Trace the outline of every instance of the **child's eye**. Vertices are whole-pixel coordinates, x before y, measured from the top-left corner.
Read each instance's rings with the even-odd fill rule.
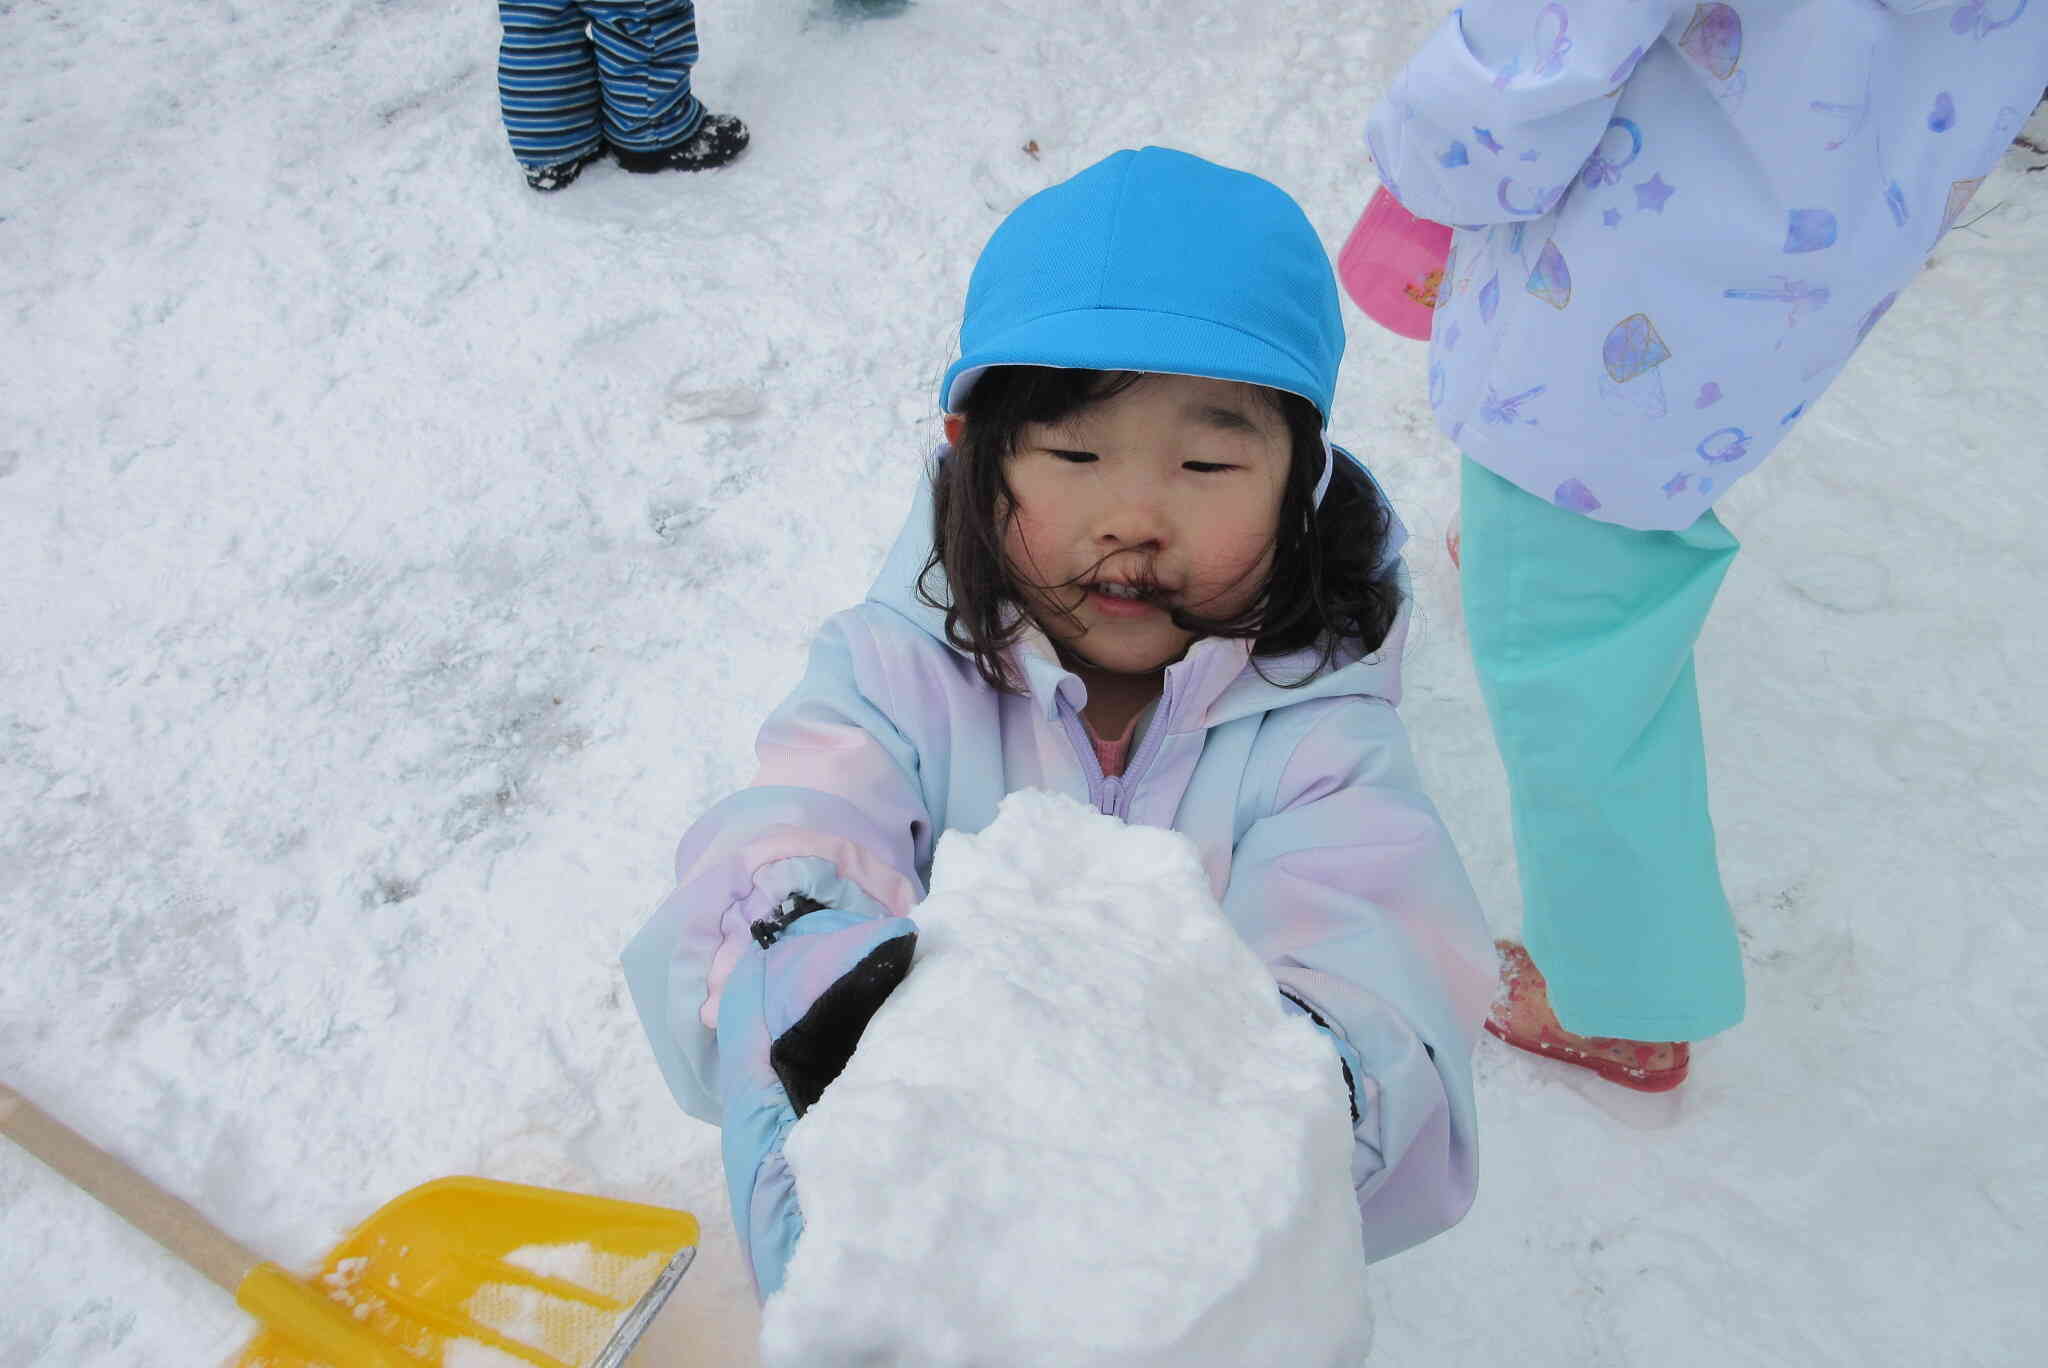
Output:
[[[1183,468],[1196,473],[1217,473],[1238,469],[1235,465],[1224,463],[1193,461],[1183,462]]]
[[[1065,462],[1077,464],[1091,463],[1097,461],[1098,457],[1095,453],[1077,450],[1066,450],[1054,449],[1049,452],[1057,459]]]

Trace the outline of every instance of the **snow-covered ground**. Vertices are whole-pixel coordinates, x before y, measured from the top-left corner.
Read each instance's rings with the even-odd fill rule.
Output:
[[[820,0],[706,0],[699,90],[755,127],[744,162],[696,180],[593,171],[554,198],[525,190],[496,124],[493,8],[482,0],[221,0],[205,6],[0,0],[0,624],[0,1067],[7,1079],[285,1263],[306,1264],[381,1201],[428,1177],[466,1171],[690,1207],[705,1217],[707,1250],[640,1363],[747,1365],[756,1318],[725,1215],[716,1137],[669,1101],[626,1001],[616,953],[664,890],[672,843],[706,802],[749,777],[753,726],[796,675],[811,627],[863,588],[904,513],[973,254],[1018,198],[1121,147],[1159,141],[1264,173],[1297,195],[1334,249],[1372,187],[1360,124],[1441,3],[924,0],[891,20],[844,23]],[[1721,507],[1745,543],[1700,658],[1726,867],[1751,960],[1750,1020],[1697,1052],[1693,1082],[1651,1099],[1486,1044],[1479,1064],[1485,1169],[1477,1209],[1457,1231],[1371,1271],[1379,1363],[1447,1365],[2019,1363],[2038,1353],[2048,1220],[2048,936],[2043,936],[2044,640],[2048,179],[2016,153],[1798,436]],[[1441,528],[1454,502],[1454,456],[1428,422],[1420,352],[1355,315],[1335,431],[1371,461],[1415,528],[1419,619],[1405,712],[1425,770],[1499,929],[1517,923],[1500,777],[1468,666]],[[246,1328],[223,1296],[21,1154],[0,1146],[0,1365],[72,1368],[213,1363]]]

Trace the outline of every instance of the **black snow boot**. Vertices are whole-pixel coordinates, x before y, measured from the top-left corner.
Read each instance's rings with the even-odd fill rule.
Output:
[[[748,145],[750,134],[744,123],[737,116],[707,113],[691,136],[668,148],[652,151],[636,151],[616,147],[613,154],[623,170],[635,173],[651,173],[671,170],[700,171],[725,165],[737,157]]]
[[[601,141],[595,149],[569,161],[537,168],[524,167],[527,184],[535,191],[549,193],[565,188],[575,180],[586,166],[604,156],[609,149]]]

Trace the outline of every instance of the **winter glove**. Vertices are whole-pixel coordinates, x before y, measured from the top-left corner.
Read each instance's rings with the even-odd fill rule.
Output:
[[[755,926],[757,946],[746,949],[723,989],[717,1024],[723,1158],[734,1220],[762,1301],[778,1290],[804,1223],[782,1149],[788,1130],[840,1073],[876,1009],[909,971],[917,930],[909,918],[861,916],[822,906],[798,894],[778,919]]]
[[[1280,991],[1286,1009],[1293,1015],[1305,1016],[1325,1035],[1337,1052],[1352,1123],[1355,1129],[1361,1119],[1358,1081],[1361,1075],[1361,1064],[1356,1050],[1333,1030],[1327,1021],[1293,993],[1282,987]]]

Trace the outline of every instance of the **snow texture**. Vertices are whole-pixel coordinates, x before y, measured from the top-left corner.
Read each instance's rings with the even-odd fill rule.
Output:
[[[1363,1248],[1350,1180],[1350,1111],[1336,1051],[1307,1019],[1285,1014],[1271,974],[1224,920],[1192,844],[1173,831],[1125,824],[1064,796],[1026,790],[1007,797],[989,828],[940,840],[912,972],[875,1015],[846,1069],[790,1132],[784,1149],[804,1205],[805,1229],[783,1288],[764,1308],[763,1361],[774,1368],[830,1363],[1073,1368],[1238,1368],[1255,1362],[1355,1368],[1369,1345]]]
[[[603,164],[552,198],[525,189],[497,121],[494,8],[480,0],[224,0],[208,5],[0,3],[0,933],[0,1070],[11,1083],[288,1267],[311,1268],[354,1222],[414,1183],[464,1171],[694,1209],[707,1241],[639,1363],[746,1368],[758,1322],[725,1209],[716,1132],[678,1113],[624,996],[617,952],[666,890],[673,845],[695,815],[751,776],[753,731],[801,671],[809,633],[868,584],[906,511],[974,256],[1009,207],[1118,148],[1159,142],[1262,173],[1293,193],[1334,251],[1373,189],[1361,124],[1447,0],[1052,0],[1032,5],[923,0],[892,20],[844,25],[811,0],[703,0],[697,89],[755,129],[743,161],[702,177],[629,176]],[[1457,1230],[1370,1270],[1377,1363],[1437,1366],[2016,1364],[2039,1356],[2048,1215],[2048,949],[2043,838],[2048,386],[2048,176],[2016,150],[1794,438],[1719,509],[1744,541],[1698,661],[1722,854],[1751,977],[1750,1019],[1699,1049],[1686,1087],[1651,1099],[1482,1041],[1478,1205]],[[1403,710],[1424,773],[1498,931],[1519,924],[1504,797],[1439,535],[1456,504],[1456,457],[1430,423],[1422,350],[1353,314],[1334,431],[1374,467],[1413,527],[1417,612]],[[30,1159],[0,1144],[0,1366],[142,1368],[218,1362],[249,1332],[225,1296]]]
[[[462,1306],[462,1314],[473,1323],[570,1364],[588,1365],[606,1348],[627,1313],[662,1273],[668,1259],[658,1254],[630,1257],[603,1251],[583,1243],[523,1246],[504,1255],[504,1264],[607,1297],[611,1305],[596,1305],[549,1290],[505,1282],[484,1282]],[[464,1340],[460,1351],[479,1364],[522,1361],[502,1350],[474,1340]]]

